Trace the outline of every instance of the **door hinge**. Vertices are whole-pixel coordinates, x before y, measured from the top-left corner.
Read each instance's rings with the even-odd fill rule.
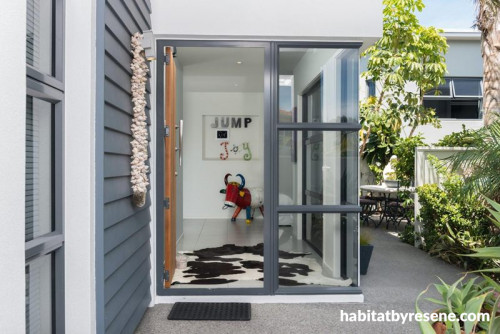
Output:
[[[170,133],[170,128],[168,125],[164,127],[164,135],[165,137],[169,137]]]
[[[164,268],[163,275],[163,280],[165,281],[169,281],[170,277],[170,275],[169,270],[165,270]]]
[[[170,200],[169,198],[165,198],[164,201],[164,208],[166,209],[170,209]]]
[[[170,63],[170,53],[168,52],[167,51],[164,55],[164,63],[167,65],[171,64]],[[177,48],[173,47],[168,48],[170,49],[172,53],[172,57],[176,57],[176,49]]]

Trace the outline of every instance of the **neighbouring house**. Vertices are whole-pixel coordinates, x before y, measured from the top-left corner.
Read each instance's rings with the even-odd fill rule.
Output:
[[[462,125],[469,129],[479,129],[483,126],[482,113],[482,104],[483,88],[482,84],[483,70],[483,61],[481,53],[481,32],[469,30],[460,31],[456,30],[445,30],[444,35],[446,37],[449,48],[445,56],[447,68],[444,84],[438,87],[439,95],[435,95],[435,91],[429,92],[424,99],[424,104],[429,107],[435,108],[437,117],[441,120],[441,128],[435,128],[429,125],[419,127],[416,132],[422,134],[426,143],[430,145],[435,143],[446,135],[462,130]],[[363,99],[371,95],[376,95],[379,88],[372,80],[362,80],[366,83],[360,85],[360,98]],[[366,58],[361,58],[361,72],[366,70]],[[402,135],[407,135],[404,128]]]
[[[3,226],[0,257],[1,333],[132,333],[149,305],[186,300],[237,300],[363,302],[363,289],[359,281],[359,188],[358,145],[359,53],[382,36],[382,1],[362,0],[335,2],[321,0],[310,3],[296,0],[216,1],[105,0],[101,1],[30,0],[3,2],[0,14],[0,35],[5,46],[0,56],[2,120],[0,124],[3,188],[0,198]],[[147,175],[148,185],[144,206],[135,205],[131,182],[132,132],[133,106],[131,77],[131,36],[143,32],[142,44],[149,69],[146,85],[147,168],[135,176]],[[206,266],[202,258],[232,260]],[[461,72],[449,74],[454,77],[469,76]]]

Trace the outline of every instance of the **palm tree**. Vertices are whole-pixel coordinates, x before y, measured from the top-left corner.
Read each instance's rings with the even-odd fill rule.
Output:
[[[500,0],[475,0],[478,7],[476,26],[481,31],[482,35],[483,76],[484,98],[483,96],[484,125],[489,126],[497,116],[494,115],[500,113]]]

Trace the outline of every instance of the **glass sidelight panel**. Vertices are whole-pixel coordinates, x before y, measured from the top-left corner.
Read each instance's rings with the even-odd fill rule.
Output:
[[[358,123],[358,76],[359,68],[358,64],[359,54],[357,49],[307,48],[280,48],[279,57],[279,123],[296,123],[300,122],[317,123]]]
[[[333,286],[342,287],[358,285],[358,214],[319,213],[289,214],[284,213],[279,215],[279,286]]]
[[[357,132],[337,131],[300,131],[282,130],[279,134],[279,205],[357,205],[358,165],[358,136]]]

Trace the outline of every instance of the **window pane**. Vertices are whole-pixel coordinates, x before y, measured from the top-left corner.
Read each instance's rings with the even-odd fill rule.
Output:
[[[280,113],[279,118],[280,122],[319,122],[323,123],[358,122],[358,65],[359,57],[358,50],[342,49],[281,48],[279,52],[280,104]],[[292,113],[297,109],[297,115],[294,119]],[[312,102],[315,109],[310,110]]]
[[[357,205],[358,177],[358,132],[322,131],[287,131],[279,132],[279,205]]]
[[[279,267],[279,280],[280,286],[358,286],[358,214],[338,214],[316,213],[314,214],[279,214],[279,248],[280,252]]]
[[[450,84],[451,80],[449,79],[445,79],[445,83],[441,85],[440,84],[437,88],[430,90],[423,95],[427,96],[451,96],[451,91]]]
[[[25,177],[26,181],[25,204],[25,241],[29,241],[36,237],[53,231],[52,196],[53,196],[52,185],[52,158],[53,154],[52,143],[52,129],[53,105],[48,102],[28,96],[27,98],[26,121],[26,170]]]
[[[451,104],[451,118],[464,119],[479,119],[479,101],[453,101]]]
[[[27,0],[26,45],[26,62],[42,72],[51,75],[53,74],[52,68],[53,52],[53,41],[52,37],[53,31],[53,0]]]
[[[477,78],[463,78],[461,79],[454,79],[454,91],[456,97],[466,97],[473,96],[482,97],[481,79]]]
[[[436,117],[441,118],[450,118],[450,107],[451,101],[450,99],[446,100],[426,99],[424,99],[424,106],[428,108],[434,108],[435,110]]]
[[[53,294],[53,280],[52,259],[53,255],[46,255],[27,264],[25,268],[26,284],[25,290],[26,294],[26,333],[52,333],[52,316]]]

